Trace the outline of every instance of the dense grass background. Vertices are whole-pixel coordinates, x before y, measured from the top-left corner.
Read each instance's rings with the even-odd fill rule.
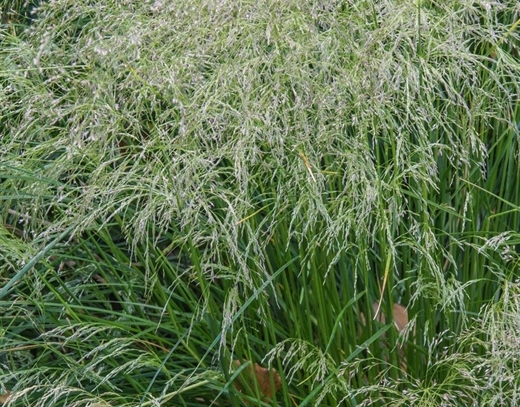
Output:
[[[520,286],[517,280],[520,242],[519,113],[519,9],[516,1],[427,1],[189,0],[178,2],[56,0],[33,9],[32,3],[12,1],[4,4],[0,40],[0,393],[11,390],[8,406],[116,406],[363,405],[474,406],[519,405]],[[269,401],[255,384],[237,389],[233,384],[255,363],[278,370],[283,387]],[[390,321],[394,302],[408,307],[408,328],[399,333]],[[373,320],[372,302],[381,300],[386,323]],[[236,370],[235,359],[246,362]]]

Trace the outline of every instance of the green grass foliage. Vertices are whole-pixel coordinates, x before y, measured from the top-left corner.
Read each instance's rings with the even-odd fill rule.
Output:
[[[511,406],[520,404],[520,285],[519,281],[520,215],[519,129],[520,117],[519,7],[517,1],[421,0],[249,0],[119,1],[51,0],[41,3],[11,1],[4,5],[0,33],[0,394],[10,391],[5,406],[368,406]],[[278,371],[282,388],[270,399],[255,382],[237,387],[238,378],[257,364]],[[409,323],[401,333],[391,324],[393,303],[407,307]],[[385,320],[374,318],[374,301],[380,301]],[[267,381],[274,388],[275,373]]]

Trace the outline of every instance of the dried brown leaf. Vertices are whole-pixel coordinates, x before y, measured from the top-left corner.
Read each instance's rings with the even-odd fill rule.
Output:
[[[247,386],[251,388],[255,388],[255,382],[265,399],[269,399],[272,398],[273,394],[281,388],[281,378],[275,369],[268,369],[261,366],[257,363],[255,363],[246,367],[238,376],[238,383],[235,383],[235,387],[240,391],[244,391],[244,386]],[[235,366],[240,367],[243,363],[239,360],[234,360]],[[273,382],[274,390],[271,384],[271,376]]]
[[[408,323],[408,316],[407,311],[405,307],[399,304],[393,303],[393,317],[394,323],[399,333],[403,331]],[[385,324],[385,316],[379,306],[379,302],[374,302],[373,305],[374,313],[376,313],[379,308],[379,313],[376,317],[377,320]]]
[[[4,394],[0,395],[0,404],[1,404],[5,403],[11,394],[11,393],[12,392],[8,391]]]

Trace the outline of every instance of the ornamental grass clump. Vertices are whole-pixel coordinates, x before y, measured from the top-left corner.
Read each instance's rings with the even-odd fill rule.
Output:
[[[0,55],[0,398],[6,406],[225,406],[256,405],[307,406],[466,405],[517,404],[520,386],[505,355],[514,355],[514,316],[516,312],[520,218],[519,140],[519,11],[517,1],[498,2],[246,0],[118,1],[51,0],[37,3],[10,1],[1,8]],[[252,376],[262,371],[261,386]]]

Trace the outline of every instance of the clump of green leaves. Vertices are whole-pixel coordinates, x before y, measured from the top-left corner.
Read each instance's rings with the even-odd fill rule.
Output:
[[[0,350],[0,382],[13,392],[12,402],[42,406],[97,405],[239,405],[243,402],[291,405],[490,404],[492,395],[515,398],[518,382],[494,380],[485,388],[483,363],[494,350],[478,343],[487,339],[501,349],[507,349],[502,321],[508,321],[508,312],[483,313],[483,331],[471,328],[479,313],[505,301],[507,289],[517,276],[519,215],[518,132],[519,114],[518,11],[516,2],[469,2],[187,0],[182,2],[96,2],[57,0],[42,4],[24,29],[12,30],[6,21],[0,31],[0,187],[3,205],[0,210],[0,282]],[[232,360],[271,364],[281,375],[282,389],[267,401],[253,388],[240,395],[232,384],[238,375]],[[394,329],[391,316],[394,302],[408,306],[409,324],[402,333]],[[380,300],[385,320],[375,317],[372,303]],[[461,345],[457,341],[463,331],[470,338]]]

